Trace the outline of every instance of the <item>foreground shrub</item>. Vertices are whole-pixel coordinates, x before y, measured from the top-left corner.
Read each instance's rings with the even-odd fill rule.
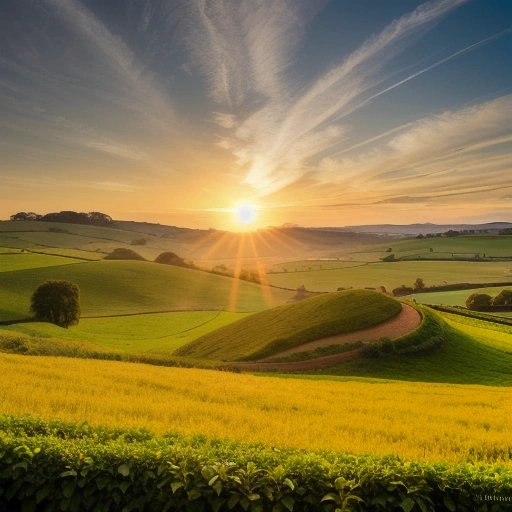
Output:
[[[156,437],[147,431],[111,430],[79,425],[2,417],[0,421],[0,504],[1,510],[82,511],[241,511],[260,512],[359,511],[368,510],[379,512],[398,510],[407,511],[506,511],[512,501],[512,469],[508,466],[465,463],[456,465],[405,462],[395,457],[380,458],[274,449],[270,447],[238,444],[206,439],[202,437],[186,438],[179,435]]]

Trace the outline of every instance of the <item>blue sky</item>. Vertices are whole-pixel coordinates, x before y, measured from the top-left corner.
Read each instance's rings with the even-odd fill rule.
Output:
[[[231,212],[235,203],[250,202],[259,206],[259,225],[295,222],[306,225],[512,220],[512,3],[508,0],[314,0],[3,0],[0,5],[0,218],[21,210],[44,212],[65,209],[106,211],[114,217],[202,227],[230,227]]]

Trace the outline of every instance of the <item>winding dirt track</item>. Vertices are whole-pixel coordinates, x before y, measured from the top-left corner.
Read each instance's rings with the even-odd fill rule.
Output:
[[[396,339],[413,331],[420,325],[422,318],[418,311],[409,305],[402,304],[402,310],[397,316],[374,327],[335,336],[319,339],[273,355],[270,359],[286,356],[295,353],[313,350],[319,347],[334,345],[341,345],[358,341],[366,342],[386,337],[392,339]],[[361,356],[362,348],[350,351],[301,361],[279,362],[270,362],[265,359],[252,362],[239,362],[231,363],[230,367],[236,367],[248,371],[305,371],[313,369],[330,367],[337,363],[356,359]]]

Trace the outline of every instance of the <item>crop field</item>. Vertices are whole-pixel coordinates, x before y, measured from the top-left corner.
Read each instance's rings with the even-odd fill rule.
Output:
[[[82,311],[83,316],[99,316],[148,312],[201,310],[257,311],[286,302],[294,296],[293,292],[262,286],[256,284],[204,272],[148,262],[128,261],[97,261],[63,266],[55,268],[49,267],[0,273],[0,320],[8,320],[28,317],[30,297],[39,284],[49,279],[63,279],[71,281],[79,285],[81,291]]]
[[[139,364],[59,358],[22,356],[1,354],[0,370],[3,374],[0,413],[66,420],[115,427],[145,427],[157,433],[170,431],[250,442],[260,442],[273,446],[334,450],[349,453],[395,454],[408,459],[456,461],[470,460],[507,461],[512,445],[512,434],[509,418],[511,399],[509,389],[492,387],[390,382],[382,383],[309,381],[306,387],[303,380],[253,376],[203,370],[153,367],[149,372],[147,366]]]
[[[389,290],[404,284],[411,286],[418,277],[423,278],[426,286],[465,282],[471,283],[502,282],[512,281],[512,263],[506,262],[466,262],[423,261],[419,262],[389,262],[369,263],[365,265],[329,270],[291,272],[268,275],[269,284],[290,288],[296,288],[303,285],[310,291],[335,291],[340,287],[348,288],[352,287],[359,288],[384,286]]]
[[[0,327],[0,333],[19,333],[37,338],[83,342],[87,343],[88,349],[100,349],[112,352],[140,353],[153,352],[170,354],[179,347],[211,331],[219,328],[244,317],[248,313],[237,313],[221,311],[189,311],[179,312],[98,318],[83,318],[78,325],[65,329],[52,324],[39,322],[29,323],[23,323]]]
[[[507,257],[512,258],[512,236],[507,236],[499,235],[493,236],[489,235],[487,236],[466,236],[412,239],[391,242],[389,245],[397,257],[414,254],[428,256],[429,254],[452,255],[473,257],[476,254],[488,257]]]
[[[8,272],[20,270],[65,265],[82,262],[80,260],[67,257],[30,253],[28,252],[19,253],[5,254],[0,254],[0,272]]]
[[[303,260],[286,262],[272,265],[268,269],[269,273],[305,272],[311,271],[328,270],[343,268],[350,268],[364,264],[364,262],[340,260],[341,259],[314,259],[312,260]]]

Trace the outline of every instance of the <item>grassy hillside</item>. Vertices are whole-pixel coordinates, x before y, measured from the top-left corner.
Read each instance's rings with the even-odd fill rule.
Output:
[[[64,265],[76,263],[80,263],[81,260],[68,257],[40,254],[36,254],[25,252],[15,252],[17,253],[4,254],[0,254],[0,272],[7,272],[27,269],[47,267]]]
[[[271,355],[283,350],[297,346],[312,340],[374,326],[398,314],[401,310],[401,304],[397,301],[379,293],[361,290],[351,290],[344,292],[324,295],[310,298],[296,304],[284,305],[255,314],[208,334],[181,348],[175,353],[185,356],[201,358],[210,358],[228,361],[257,358]]]
[[[0,413],[77,422],[124,428],[143,427],[158,433],[172,432],[261,443],[274,447],[291,447],[361,454],[398,455],[403,458],[442,461],[482,460],[487,462],[508,460],[512,445],[510,434],[510,390],[496,387],[387,382],[383,383],[310,381],[294,378],[285,379],[192,369],[150,367],[146,365],[115,362],[0,354],[0,369],[5,385],[2,390]]]
[[[457,322],[453,321],[450,315],[431,312],[436,318],[449,320],[446,329],[448,341],[442,346],[431,353],[421,354],[394,354],[379,358],[365,358],[343,363],[327,370],[317,372],[335,375],[354,376],[414,381],[496,385],[512,386],[512,354],[510,350],[512,343],[512,333],[505,332],[507,328],[483,321],[479,326],[473,325],[475,321],[461,316],[457,317]]]
[[[30,298],[37,285],[48,279],[64,279],[77,283],[81,289],[82,309],[82,316],[98,316],[172,310],[208,310],[221,309],[233,311],[258,311],[287,301],[293,294],[288,291],[270,288],[247,282],[194,270],[146,262],[130,261],[97,261],[57,267],[51,267],[0,273],[0,321],[28,317]]]
[[[220,311],[188,311],[182,312],[162,313],[100,318],[82,319],[79,324],[66,329],[49,323],[34,322],[14,324],[7,326],[0,326],[0,341],[3,335],[12,337],[18,333],[35,338],[42,344],[58,344],[62,342],[75,342],[84,344],[84,351],[104,350],[114,353],[126,353],[130,354],[151,353],[170,354],[177,348],[211,331],[244,317],[248,314]]]
[[[421,261],[417,262],[385,262],[363,264],[359,266],[329,270],[318,270],[268,274],[269,283],[279,286],[294,288],[305,285],[308,290],[317,291],[335,291],[339,287],[377,287],[383,285],[389,290],[404,284],[411,286],[418,277],[424,278],[426,286],[465,282],[474,283],[501,282],[512,281],[512,267],[510,262],[462,262]]]

